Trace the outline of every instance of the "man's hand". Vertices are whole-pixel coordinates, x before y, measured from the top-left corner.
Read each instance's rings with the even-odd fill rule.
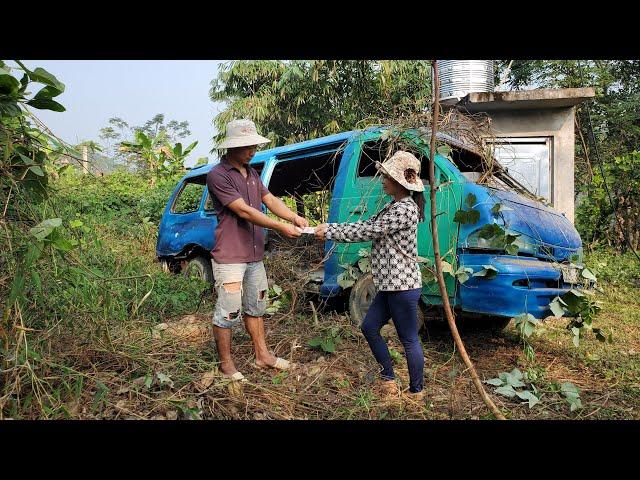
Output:
[[[326,232],[328,228],[328,224],[324,223],[326,224],[321,224],[315,227],[315,235],[316,239],[323,241],[324,241],[326,236]]]
[[[309,223],[308,220],[303,217],[296,215],[295,216],[292,220],[292,224],[297,227],[304,228],[309,227]]]
[[[301,231],[295,226],[291,224],[281,223],[280,229],[279,227],[280,232],[284,234],[287,238],[297,238],[301,236]]]

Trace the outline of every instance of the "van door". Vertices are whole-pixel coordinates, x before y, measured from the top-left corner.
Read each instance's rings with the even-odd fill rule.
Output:
[[[390,156],[389,143],[380,139],[381,131],[362,134],[356,141],[349,167],[344,194],[341,200],[341,211],[338,222],[354,222],[369,219],[393,198],[383,193],[380,179],[375,168],[375,161],[383,161]],[[438,214],[437,220],[441,253],[443,260],[454,266],[456,265],[457,224],[453,223],[453,217],[460,204],[461,186],[451,180],[448,170],[441,163],[440,157],[436,155],[435,177],[438,189],[436,193],[437,210]],[[422,161],[421,176],[425,185],[425,220],[418,225],[418,255],[427,259],[426,267],[435,270],[430,218],[430,203],[428,177],[428,150],[422,145],[412,152]],[[359,258],[358,251],[362,248],[370,249],[371,242],[338,245],[337,251],[339,264],[354,264]],[[442,304],[436,280],[427,275],[423,275],[423,298],[426,304]],[[445,281],[452,304],[455,296],[455,279],[450,275],[445,275]]]
[[[215,217],[212,218],[203,211],[203,206],[205,202],[206,190],[206,174],[201,176],[186,178],[180,185],[169,207],[169,213],[163,221],[167,221],[162,236],[165,242],[159,250],[167,251],[168,255],[176,255],[189,245],[198,245],[207,250],[213,249],[214,239]]]

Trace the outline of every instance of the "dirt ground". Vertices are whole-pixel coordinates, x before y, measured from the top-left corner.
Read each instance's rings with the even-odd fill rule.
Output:
[[[105,388],[96,389],[82,402],[68,407],[73,418],[196,419],[489,419],[493,417],[482,402],[457,354],[446,326],[429,325],[423,335],[426,401],[416,403],[404,396],[390,399],[381,395],[376,383],[377,366],[363,337],[347,316],[330,310],[316,312],[307,305],[296,312],[279,312],[266,320],[268,342],[274,353],[297,364],[292,371],[259,370],[252,366],[253,354],[251,340],[242,326],[234,330],[233,353],[238,368],[248,379],[248,383],[227,382],[217,371],[215,349],[211,340],[210,317],[207,313],[185,316],[153,327],[130,325],[115,342],[121,346],[111,353],[85,351],[89,362],[102,364],[96,377]],[[565,327],[567,319],[547,319],[537,330],[532,340],[536,355],[533,361],[527,360],[512,322],[504,331],[497,333],[473,328],[462,333],[465,344],[481,378],[487,380],[516,368],[529,374],[541,394],[539,403],[530,409],[527,403],[496,394],[492,385],[485,385],[491,397],[508,419],[637,419],[640,394],[640,304],[636,296],[609,291],[603,298],[603,311],[597,321],[600,328],[613,332],[613,343],[600,343],[592,335],[575,348]],[[408,385],[408,375],[400,341],[390,327],[386,333],[399,381],[405,389]],[[567,402],[554,386],[564,382],[571,382],[580,389],[582,408],[571,412]],[[308,346],[309,339],[327,334],[331,329],[341,337],[333,354]],[[153,359],[157,366],[142,376],[138,355]]]

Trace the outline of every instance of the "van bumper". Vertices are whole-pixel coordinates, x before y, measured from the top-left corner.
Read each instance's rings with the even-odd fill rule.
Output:
[[[458,296],[462,311],[509,317],[514,317],[527,312],[539,319],[551,315],[549,304],[555,297],[567,293],[572,285],[562,282],[562,271],[551,263],[520,256],[473,254],[460,254],[459,265],[472,268],[475,273],[482,270],[484,265],[491,265],[498,270],[497,276],[491,279],[471,276],[464,284],[459,285]]]

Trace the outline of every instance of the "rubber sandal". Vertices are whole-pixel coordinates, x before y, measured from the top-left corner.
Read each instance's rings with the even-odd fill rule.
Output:
[[[248,382],[248,381],[241,372],[238,371],[231,375],[223,374],[223,377],[231,381]]]
[[[263,369],[272,368],[279,370],[287,370],[291,369],[292,364],[287,360],[279,357],[277,357],[274,365],[259,365],[254,361],[253,366],[259,369]]]

